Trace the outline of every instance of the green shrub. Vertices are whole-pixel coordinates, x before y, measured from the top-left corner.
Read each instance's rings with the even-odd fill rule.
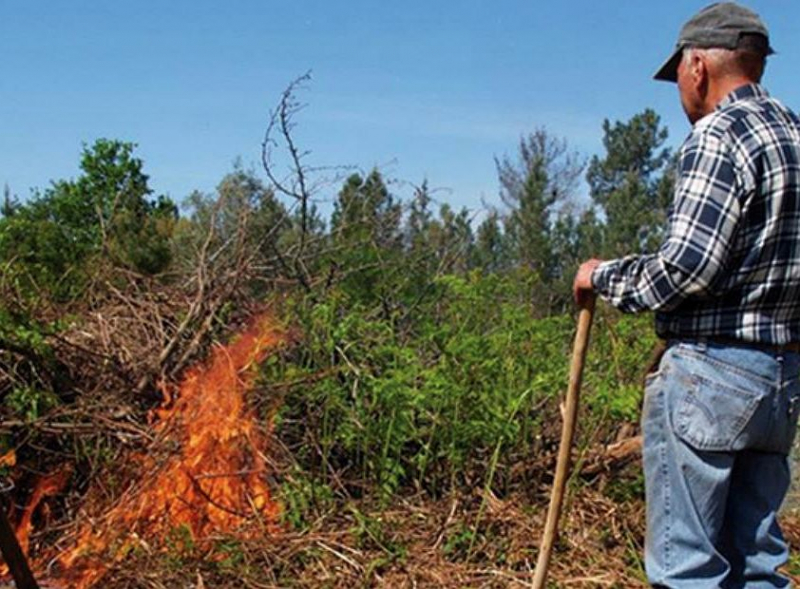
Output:
[[[401,312],[386,318],[334,289],[322,303],[310,304],[298,299],[288,312],[299,317],[303,330],[302,344],[289,357],[266,364],[264,379],[285,394],[277,423],[278,433],[294,447],[299,464],[312,476],[334,485],[333,472],[349,494],[360,495],[366,490],[387,498],[406,485],[438,496],[460,486],[487,485],[500,493],[514,482],[513,468],[550,443],[541,437],[558,430],[557,401],[566,388],[575,320],[567,315],[537,318],[520,293],[535,277],[472,274],[466,277],[447,276],[434,281],[435,294],[409,318]],[[580,430],[598,441],[608,441],[620,422],[636,419],[641,393],[638,385],[652,340],[646,320],[600,313],[588,359],[583,398],[586,413]]]
[[[70,300],[80,294],[99,259],[108,259],[114,264],[146,274],[155,274],[165,269],[170,261],[170,240],[178,210],[169,198],[162,196],[152,199],[147,176],[143,172],[143,161],[133,156],[134,144],[113,140],[99,139],[90,147],[84,147],[80,165],[82,173],[76,180],[59,180],[24,204],[11,207],[0,220],[0,260],[23,292],[32,296],[49,295],[59,301]]]

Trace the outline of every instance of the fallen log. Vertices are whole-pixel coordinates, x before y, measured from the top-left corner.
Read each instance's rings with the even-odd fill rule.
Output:
[[[581,476],[591,476],[612,470],[621,468],[634,460],[638,460],[641,456],[642,448],[642,436],[639,435],[630,437],[609,445],[602,451],[589,454],[589,459],[585,462],[580,470]]]

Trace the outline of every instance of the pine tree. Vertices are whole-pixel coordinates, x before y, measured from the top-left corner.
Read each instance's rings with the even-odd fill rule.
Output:
[[[15,212],[18,206],[18,201],[11,193],[10,189],[7,183],[4,185],[2,206],[0,209],[0,216],[7,218],[10,218]]]
[[[473,257],[473,266],[487,273],[498,272],[508,267],[505,239],[502,230],[499,213],[493,208],[478,227],[475,247]]]
[[[548,280],[557,270],[558,260],[554,259],[552,239],[552,218],[557,206],[573,197],[583,166],[577,154],[570,152],[565,140],[554,138],[542,128],[520,139],[517,161],[513,161],[508,158],[496,161],[501,190],[500,195],[503,202],[510,210],[503,223],[509,254],[515,263],[534,271],[544,280]]]
[[[663,147],[668,135],[666,128],[661,127],[659,115],[648,108],[625,123],[617,121],[613,125],[606,119],[603,124],[605,156],[601,158],[597,156],[593,157],[588,168],[587,177],[593,202],[600,207],[605,216],[605,226],[602,250],[594,254],[605,257],[616,257],[629,253],[651,249],[659,240],[663,231],[666,211],[673,189],[673,160],[669,149]]]
[[[448,203],[442,203],[439,212],[439,219],[434,222],[431,227],[431,242],[436,255],[438,273],[445,274],[451,273],[464,274],[469,269],[474,245],[474,235],[471,227],[469,211],[464,207],[456,213]]]
[[[338,243],[347,243],[352,246],[369,244],[379,249],[397,249],[401,242],[400,226],[402,210],[389,191],[379,171],[373,170],[364,179],[358,174],[353,174],[346,181],[337,198],[331,220],[332,234]]]
[[[337,197],[331,219],[331,237],[333,244],[330,263],[344,280],[345,288],[352,296],[368,301],[382,297],[386,288],[385,282],[389,279],[385,270],[395,259],[402,255],[401,208],[389,191],[381,175],[376,169],[364,178],[357,174],[351,175],[345,182]]]

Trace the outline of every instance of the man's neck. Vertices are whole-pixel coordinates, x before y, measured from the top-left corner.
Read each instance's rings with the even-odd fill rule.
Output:
[[[719,80],[715,83],[711,85],[705,102],[706,110],[705,115],[709,114],[715,110],[717,106],[731,93],[737,89],[743,86],[755,83],[755,81],[743,76],[730,76]]]

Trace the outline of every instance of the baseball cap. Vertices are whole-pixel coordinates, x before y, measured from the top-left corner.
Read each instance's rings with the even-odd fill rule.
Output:
[[[744,48],[762,52],[766,55],[774,54],[774,50],[770,46],[767,28],[759,16],[751,10],[734,2],[720,2],[708,6],[700,11],[685,23],[680,32],[675,50],[654,75],[654,79],[673,82],[677,82],[677,71],[683,49],[688,47],[737,49]]]

